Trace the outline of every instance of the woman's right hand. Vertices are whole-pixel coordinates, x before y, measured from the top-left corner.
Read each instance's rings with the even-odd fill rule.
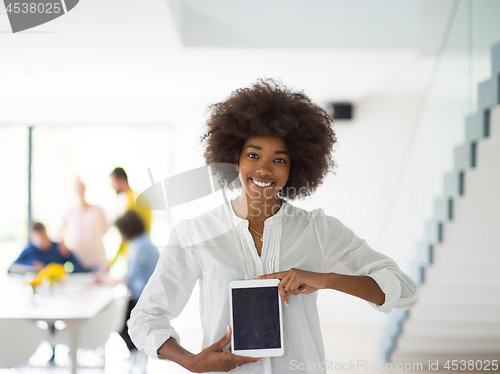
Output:
[[[241,365],[258,361],[263,358],[255,358],[236,355],[223,350],[229,343],[231,339],[231,330],[229,327],[226,334],[222,339],[210,346],[202,350],[199,354],[191,356],[189,365],[186,368],[191,371],[197,373],[218,371],[227,372]]]

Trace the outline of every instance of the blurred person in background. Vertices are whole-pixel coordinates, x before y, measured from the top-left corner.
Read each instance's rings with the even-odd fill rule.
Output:
[[[77,199],[77,205],[71,208],[64,218],[60,234],[61,238],[61,244],[65,249],[64,236],[67,231],[70,236],[72,244],[69,249],[79,260],[84,268],[88,271],[96,270],[105,263],[106,256],[102,239],[104,235],[108,230],[108,226],[104,212],[102,208],[98,206],[89,204],[85,198],[86,187],[79,177],[75,178],[75,191]]]
[[[8,272],[21,272],[38,271],[42,269],[49,263],[55,263],[64,264],[68,261],[72,263],[74,268],[73,272],[81,272],[85,271],[79,260],[63,246],[51,241],[48,236],[44,225],[39,222],[35,222],[31,225],[30,236],[30,241],[28,245],[10,267]]]
[[[122,216],[115,223],[124,241],[128,242],[127,271],[123,279],[117,280],[110,279],[105,276],[96,279],[95,281],[110,284],[116,284],[120,282],[125,282],[131,291],[131,298],[128,306],[125,325],[120,333],[128,348],[131,354],[131,361],[135,361],[136,365],[141,360],[144,367],[148,358],[143,354],[138,352],[128,333],[128,329],[127,322],[130,317],[131,311],[136,305],[145,286],[156,267],[159,257],[159,251],[150,240],[145,230],[145,224],[139,215],[134,210],[129,210]],[[141,358],[137,357],[139,353]]]
[[[124,169],[120,167],[117,167],[110,173],[111,185],[117,194],[124,193],[127,198],[124,212],[131,210],[137,213],[144,223],[144,232],[149,235],[151,227],[152,215],[151,210],[139,208],[136,203],[136,198],[139,194],[131,189],[128,181],[128,177]],[[119,247],[116,255],[111,264],[115,263],[120,255],[127,255],[128,241],[123,239]]]
[[[56,263],[65,265],[67,262],[71,262],[73,266],[72,272],[82,272],[86,271],[77,258],[64,246],[51,241],[48,236],[44,225],[39,222],[35,222],[31,225],[30,236],[30,242],[27,248],[24,249],[18,258],[9,269],[9,273],[25,273],[33,271],[38,271],[42,269],[50,263]],[[55,363],[55,347],[52,345],[52,354],[47,363],[51,364]],[[52,334],[55,330],[54,324],[49,324],[49,330]]]

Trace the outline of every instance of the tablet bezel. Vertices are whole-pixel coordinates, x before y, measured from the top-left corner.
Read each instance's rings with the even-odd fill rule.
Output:
[[[243,280],[231,281],[229,285],[230,322],[231,330],[232,328],[231,339],[231,345],[232,353],[242,356],[253,357],[278,357],[284,354],[283,322],[282,313],[282,306],[281,299],[278,292],[277,294],[279,310],[280,332],[280,339],[281,347],[279,348],[251,349],[253,350],[236,350],[234,347],[233,313],[232,290],[242,288],[277,287],[280,281],[279,279],[257,279],[255,280]]]

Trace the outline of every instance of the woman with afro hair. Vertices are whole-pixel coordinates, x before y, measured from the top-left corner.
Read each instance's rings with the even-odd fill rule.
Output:
[[[417,287],[392,259],[372,249],[337,219],[327,215],[320,209],[309,212],[292,205],[289,201],[311,195],[335,165],[331,154],[337,140],[328,114],[301,92],[295,92],[272,80],[260,80],[251,87],[236,90],[223,102],[212,105],[202,141],[205,145],[205,160],[223,187],[230,190],[241,189],[240,195],[235,199],[195,218],[181,222],[172,232],[168,246],[162,253],[157,267],[131,316],[129,331],[135,344],[151,357],[173,360],[191,372],[226,372],[237,368],[239,373],[286,373],[290,372],[325,373],[324,350],[316,302],[318,289],[332,289],[364,299],[377,310],[387,313],[394,309],[407,310],[416,302]],[[231,280],[280,278],[279,293],[286,306],[283,310],[284,355],[280,357],[250,358],[232,354],[226,347],[231,340],[228,285]],[[203,349],[197,355],[185,350],[170,320],[180,314],[187,302],[197,281],[200,287],[200,311],[203,330]]]

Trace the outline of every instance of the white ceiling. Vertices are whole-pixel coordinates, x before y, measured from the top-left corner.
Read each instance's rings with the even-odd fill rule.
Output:
[[[429,73],[428,65],[442,34],[450,10],[451,0],[313,0],[246,1],[242,0],[152,0],[141,2],[134,0],[84,0],[64,16],[33,29],[12,35],[4,9],[0,8],[0,123],[29,123],[33,124],[58,123],[167,123],[175,127],[200,120],[207,105],[224,98],[235,88],[248,85],[260,77],[276,77],[293,87],[304,90],[322,104],[332,100],[359,101],[398,75],[408,77],[400,92],[407,94],[420,90]]]
[[[422,2],[418,0],[356,0],[352,1],[338,0],[275,0],[271,2],[266,0],[214,0],[210,1],[188,0],[169,0],[184,46],[192,47],[255,48],[305,48],[354,49],[419,49],[422,17]]]

